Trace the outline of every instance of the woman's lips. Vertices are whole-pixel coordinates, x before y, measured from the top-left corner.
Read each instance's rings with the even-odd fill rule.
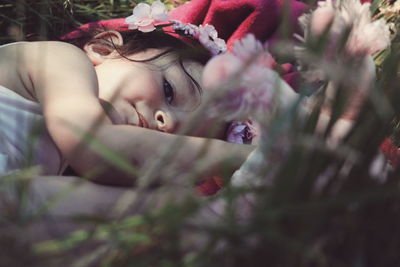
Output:
[[[149,128],[149,124],[148,123],[142,114],[140,113],[136,110],[136,111],[138,115],[139,122],[139,126],[145,128]]]
[[[131,123],[131,122],[128,117],[122,116],[114,107],[111,103],[100,98],[100,102],[103,108],[108,116],[111,120],[113,124],[121,125],[123,124],[127,124],[145,128],[149,128],[149,125],[145,118],[142,114],[137,111],[136,107],[134,107],[136,114],[137,112],[138,122],[136,123]]]

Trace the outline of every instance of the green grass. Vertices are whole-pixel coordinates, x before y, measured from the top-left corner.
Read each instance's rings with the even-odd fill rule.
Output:
[[[53,40],[58,39],[61,35],[70,31],[76,27],[85,23],[100,20],[124,17],[131,15],[133,9],[137,3],[144,2],[150,3],[155,2],[150,0],[146,1],[132,0],[37,0],[3,0],[0,4],[0,44],[18,40]],[[185,0],[164,0],[166,7],[171,9],[187,1]]]
[[[0,179],[0,266],[212,266],[260,266],[373,267],[377,266],[392,267],[400,266],[400,169],[396,169],[384,180],[375,179],[369,172],[381,142],[390,135],[398,145],[400,138],[400,76],[400,41],[397,35],[393,40],[391,48],[376,56],[378,78],[372,89],[372,93],[357,120],[355,127],[340,146],[333,149],[325,144],[326,138],[312,135],[316,120],[311,114],[304,125],[289,116],[278,117],[270,130],[278,135],[283,134],[288,135],[287,156],[270,169],[261,169],[257,174],[265,180],[268,174],[275,177],[275,183],[245,188],[226,187],[218,196],[200,199],[196,196],[169,184],[162,188],[151,191],[150,197],[123,195],[115,209],[97,215],[77,214],[71,217],[48,218],[46,211],[54,203],[50,202],[37,212],[30,211],[27,199],[30,189],[29,178],[36,170],[27,170],[19,175]],[[0,33],[2,43],[27,39],[54,39],[78,25],[91,21],[128,16],[137,1],[76,0],[64,1],[5,0],[0,3]],[[77,230],[65,233],[64,237],[37,243],[27,229],[42,230],[34,227],[43,222],[50,229],[67,222],[77,226]],[[207,205],[216,205],[220,200],[227,204],[218,222],[199,218],[198,212],[206,210]],[[142,204],[162,200],[162,204],[133,216],[121,216],[136,203]],[[253,215],[246,220],[239,220],[237,212],[243,204],[250,205]],[[399,14],[385,17],[399,29]],[[341,95],[337,94],[334,111],[340,113]],[[180,178],[176,173],[168,173],[166,168],[165,178],[173,180]],[[268,153],[277,139],[270,138],[270,147],[266,146],[264,153]],[[120,211],[118,219],[110,219],[109,215],[116,210]],[[170,8],[185,1],[166,1]],[[329,178],[322,182],[321,173],[330,173]],[[244,199],[250,195],[255,199],[251,205]],[[282,120],[289,123],[289,128],[282,130]],[[8,198],[10,189],[18,198]],[[375,4],[387,5],[386,1],[375,1]],[[61,194],[60,198],[53,201],[61,201],[65,195]],[[382,17],[377,8],[376,17]],[[291,115],[296,119],[296,109]],[[119,161],[111,153],[110,158]],[[314,114],[319,113],[318,106]]]

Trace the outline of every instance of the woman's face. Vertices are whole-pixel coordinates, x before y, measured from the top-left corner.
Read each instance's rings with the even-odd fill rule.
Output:
[[[108,113],[114,124],[127,124],[175,134],[187,123],[189,119],[200,107],[201,100],[208,92],[201,92],[192,79],[201,87],[201,75],[204,67],[200,64],[192,61],[184,61],[181,65],[174,54],[170,53],[149,62],[136,62],[120,57],[110,58],[95,66],[99,84],[99,98],[111,103],[112,107]],[[160,54],[163,51],[156,49],[150,49],[127,57],[133,60],[145,60]],[[208,136],[206,127],[195,127],[198,129],[187,134],[205,137],[219,137],[217,136]],[[202,125],[216,124],[212,120],[201,121]]]

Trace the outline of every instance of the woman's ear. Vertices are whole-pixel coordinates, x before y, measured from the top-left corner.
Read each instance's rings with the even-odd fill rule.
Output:
[[[105,59],[110,58],[110,55],[114,55],[116,51],[116,47],[123,45],[123,39],[121,34],[117,31],[106,31],[96,35],[92,40],[85,44],[83,48],[89,58],[94,66],[101,64]]]

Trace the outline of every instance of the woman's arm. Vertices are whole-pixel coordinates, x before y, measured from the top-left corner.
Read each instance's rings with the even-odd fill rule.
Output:
[[[93,180],[111,184],[132,184],[138,174],[123,170],[112,163],[99,151],[99,147],[105,147],[123,159],[140,168],[144,166],[148,160],[154,161],[158,159],[162,150],[172,143],[179,142],[179,147],[173,154],[173,164],[177,171],[192,169],[200,156],[212,164],[203,175],[213,175],[230,176],[242,163],[253,148],[249,146],[229,144],[223,141],[169,134],[143,128],[125,125],[113,125],[106,116],[98,100],[97,93],[98,88],[96,74],[92,65],[83,51],[68,44],[57,42],[36,42],[26,44],[24,60],[20,62],[21,68],[26,70],[33,85],[33,90],[42,106],[49,132],[64,156],[72,167],[81,175],[91,174]],[[220,165],[225,159],[230,159],[230,164],[221,170]]]

